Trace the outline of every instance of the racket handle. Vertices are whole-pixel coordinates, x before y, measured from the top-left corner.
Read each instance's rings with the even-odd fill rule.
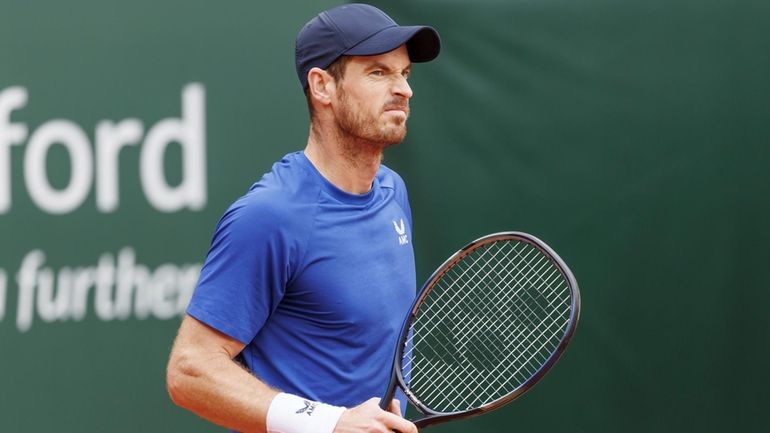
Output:
[[[387,386],[385,395],[381,398],[380,403],[380,409],[387,411],[395,395],[396,388],[397,384],[397,379],[395,369],[391,375],[390,383]]]
[[[388,411],[388,409],[393,398],[393,397],[392,393],[390,396],[386,396],[386,398],[382,398],[379,405],[382,410]]]
[[[392,402],[395,392],[395,387],[389,386],[385,396],[380,400],[380,408],[388,412],[391,401]],[[397,430],[392,430],[392,432],[397,433],[402,433]]]

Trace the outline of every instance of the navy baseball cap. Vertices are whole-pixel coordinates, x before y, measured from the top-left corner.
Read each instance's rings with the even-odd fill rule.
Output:
[[[325,69],[342,55],[363,56],[385,54],[406,43],[409,58],[413,63],[427,62],[437,57],[440,50],[440,39],[436,30],[428,26],[400,26],[384,12],[370,5],[353,3],[332,8],[321,13],[309,21],[300,31],[296,39],[295,52],[296,70],[303,89],[307,89],[307,74],[314,67]]]

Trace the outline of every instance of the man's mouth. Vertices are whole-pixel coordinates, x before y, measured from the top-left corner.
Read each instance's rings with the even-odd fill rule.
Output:
[[[397,111],[402,112],[406,115],[410,114],[409,113],[409,107],[407,106],[397,105],[394,105],[390,106],[386,106],[384,111],[388,112]]]

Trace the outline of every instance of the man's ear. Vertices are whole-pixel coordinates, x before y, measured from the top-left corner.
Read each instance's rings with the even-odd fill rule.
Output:
[[[331,99],[333,94],[336,89],[336,84],[334,78],[326,71],[317,67],[313,67],[308,73],[308,91],[311,98],[312,99],[323,105],[327,105],[331,103]]]

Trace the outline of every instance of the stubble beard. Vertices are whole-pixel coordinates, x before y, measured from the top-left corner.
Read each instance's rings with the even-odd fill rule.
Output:
[[[375,152],[381,155],[384,149],[392,145],[401,143],[405,137],[407,131],[406,118],[400,120],[396,123],[390,123],[380,127],[379,117],[370,115],[363,110],[358,110],[351,104],[347,95],[342,87],[339,88],[340,108],[337,118],[338,129],[340,136],[340,142],[352,158],[364,152]],[[406,106],[407,119],[409,114],[407,101],[390,101],[388,105]]]

